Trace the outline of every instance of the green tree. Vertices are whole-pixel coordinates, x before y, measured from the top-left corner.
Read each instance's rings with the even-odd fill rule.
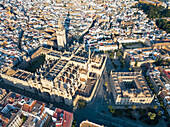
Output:
[[[112,109],[114,108],[110,105],[108,105],[109,110],[110,109]]]
[[[129,71],[132,71],[132,68],[130,66]]]
[[[158,111],[157,115],[160,116],[161,116],[161,111]]]
[[[134,105],[133,104],[132,109],[136,109],[136,106]]]
[[[105,82],[105,86],[107,87],[108,86],[108,82]]]
[[[163,107],[163,101],[160,101],[160,106]]]
[[[83,100],[79,100],[78,103],[78,108],[84,108],[86,106],[86,102]]]
[[[108,105],[109,110],[112,114],[116,111],[115,110],[111,105]]]
[[[151,112],[149,112],[148,115],[151,120],[154,120],[156,116],[156,114]]]
[[[164,7],[160,6],[159,7],[151,4],[141,3],[140,2],[138,8],[144,11],[144,13],[145,13],[149,16],[146,16],[153,19],[156,18],[170,17],[170,9],[165,9]],[[170,22],[165,19],[158,19],[157,21],[156,19],[156,24],[159,28],[164,30],[168,33],[170,33]]]
[[[126,110],[128,107],[128,105],[125,105]]]
[[[112,114],[115,113],[115,109],[111,109],[110,111]]]
[[[157,19],[156,21],[156,25],[161,29],[166,31],[168,34],[170,31],[170,21],[168,21],[165,19]]]
[[[24,122],[28,119],[27,118],[26,116],[22,116],[23,123]]]
[[[154,109],[157,109],[158,108],[156,104],[154,107]]]

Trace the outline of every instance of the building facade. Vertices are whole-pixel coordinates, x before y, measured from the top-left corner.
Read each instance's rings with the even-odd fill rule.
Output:
[[[151,103],[154,98],[154,94],[153,96],[148,86],[141,73],[135,72],[111,72],[110,81],[115,103],[117,105],[136,105],[147,104],[151,104]]]
[[[1,75],[5,83],[33,93],[38,93],[38,95],[45,99],[49,101],[56,102],[63,102],[68,105],[73,105],[75,106],[78,100],[82,99],[88,102],[90,102],[94,95],[99,85],[102,81],[103,73],[105,71],[105,67],[107,56],[103,55],[99,56],[86,51],[82,44],[74,53],[67,52],[61,53],[57,51],[50,49],[44,49],[40,48],[36,55],[33,54],[35,57],[41,54],[46,54],[46,59],[43,65],[34,73],[33,73],[19,69],[9,69],[1,73]]]

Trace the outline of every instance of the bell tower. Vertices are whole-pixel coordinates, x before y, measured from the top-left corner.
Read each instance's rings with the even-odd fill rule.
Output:
[[[60,51],[63,47],[64,49],[66,45],[66,32],[64,27],[60,19],[59,18],[58,25],[58,30],[56,32],[57,40],[58,48]]]

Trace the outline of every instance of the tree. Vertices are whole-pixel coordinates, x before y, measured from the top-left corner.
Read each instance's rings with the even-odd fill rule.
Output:
[[[142,10],[148,15],[147,17],[154,19],[154,18],[158,18],[169,17],[170,13],[170,10],[168,9],[163,8],[165,7],[159,6],[160,7],[151,4],[141,3],[140,2],[140,6],[137,7]],[[156,22],[156,24],[159,28],[164,30],[168,33],[170,32],[170,28],[169,25],[170,27],[170,22],[168,20],[164,19],[157,19]]]
[[[132,71],[132,68],[130,66],[129,71]]]
[[[105,86],[107,87],[108,83],[109,82],[105,82]]]
[[[112,106],[108,105],[109,110],[112,114],[116,111],[115,110]]]
[[[110,58],[113,59],[114,57],[114,55],[112,51],[111,53],[109,53]]]
[[[158,111],[157,115],[160,116],[161,116],[161,111]]]
[[[132,109],[136,109],[136,106],[134,105],[133,104]]]
[[[169,25],[170,27],[170,22],[165,19],[157,19],[156,22],[156,24],[159,28],[165,30],[168,34],[170,32],[170,28]]]
[[[149,112],[148,115],[151,120],[154,120],[156,116],[156,114],[151,112]]]
[[[156,104],[154,107],[154,109],[157,109],[158,108]]]
[[[126,110],[128,107],[128,105],[125,105]]]
[[[110,111],[112,114],[115,113],[115,109],[111,109]]]
[[[108,105],[109,110],[110,109],[112,109],[114,108],[110,105]]]
[[[27,119],[27,117],[23,115],[22,118],[22,119],[24,123]]]
[[[121,61],[121,67],[123,68],[125,65],[125,61],[122,57],[120,63]]]
[[[150,112],[148,112],[148,116],[151,116],[152,113]]]
[[[160,106],[163,107],[163,101],[160,101]]]
[[[149,112],[148,115],[149,115],[151,120],[155,120],[154,119],[156,116],[156,114],[154,113]]]
[[[78,103],[78,108],[84,108],[86,106],[86,102],[83,100],[79,100]]]
[[[119,57],[122,57],[122,55],[121,51],[118,51],[116,55]]]
[[[113,64],[114,68],[117,68],[117,66],[118,65],[114,64],[114,61]]]

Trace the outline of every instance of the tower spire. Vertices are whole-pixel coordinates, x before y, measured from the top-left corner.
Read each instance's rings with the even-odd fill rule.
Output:
[[[90,45],[89,48],[89,61],[91,58],[91,54]]]
[[[58,24],[58,28],[62,30],[63,30],[63,26],[60,19],[59,18]]]

